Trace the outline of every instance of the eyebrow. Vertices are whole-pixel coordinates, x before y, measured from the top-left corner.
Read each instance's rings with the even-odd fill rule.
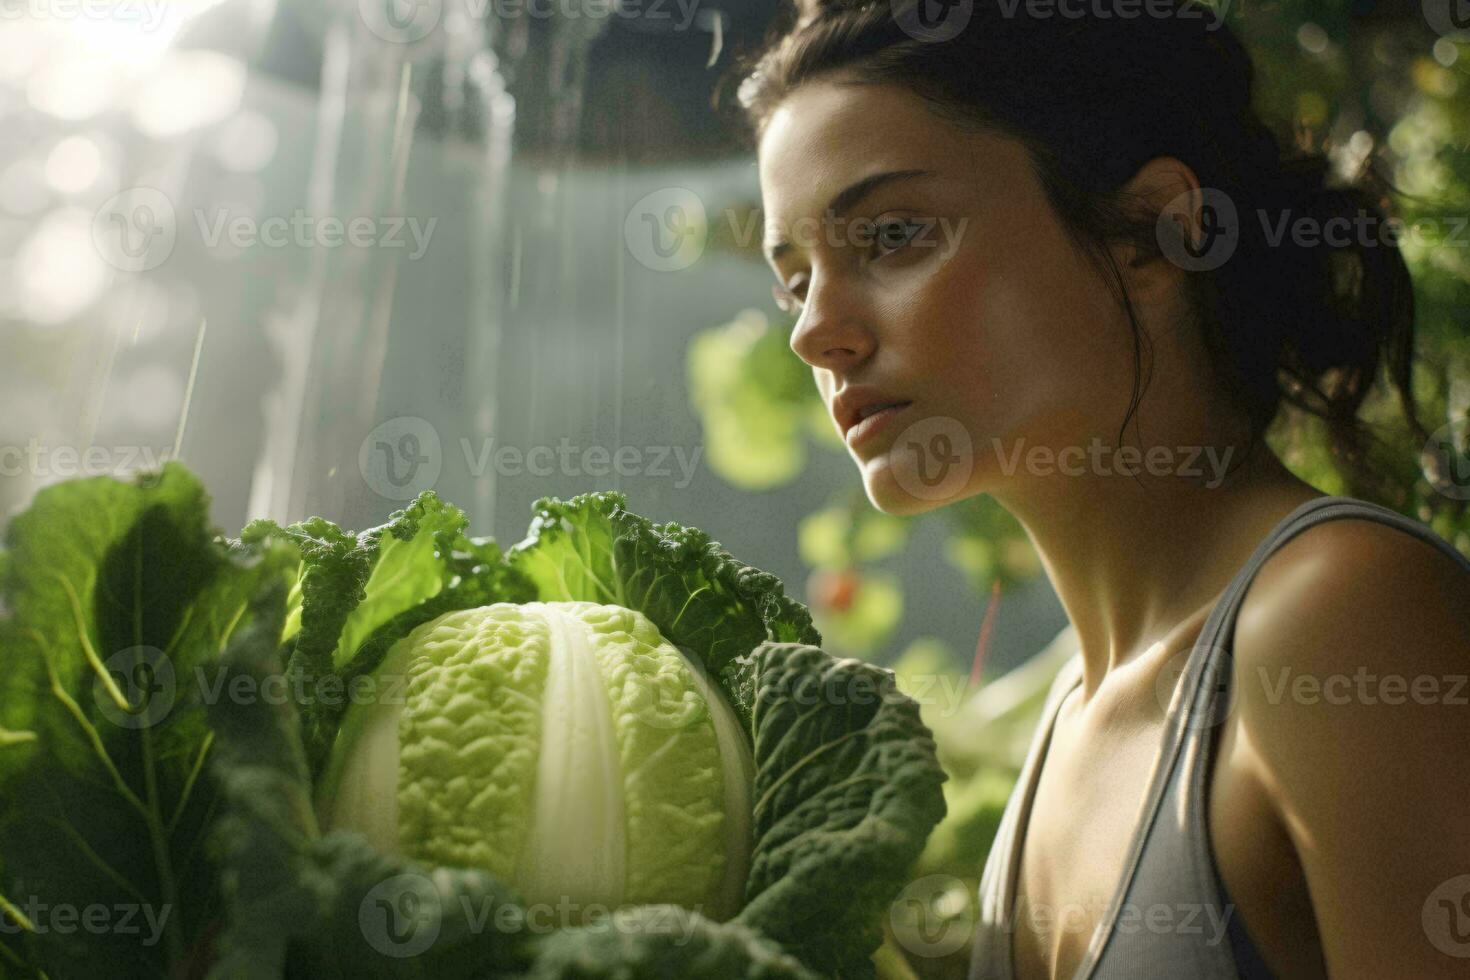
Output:
[[[895,181],[919,177],[936,176],[935,172],[921,168],[880,172],[865,177],[850,185],[835,195],[829,202],[826,210],[842,216],[858,204],[865,197],[880,187]],[[783,238],[767,245],[765,250],[768,260],[774,263],[793,248],[792,244]]]

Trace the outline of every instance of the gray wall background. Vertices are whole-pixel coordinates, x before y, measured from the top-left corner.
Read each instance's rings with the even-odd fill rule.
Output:
[[[754,494],[728,485],[705,465],[699,420],[690,407],[684,365],[690,337],[753,306],[771,312],[769,270],[736,252],[711,248],[680,272],[657,271],[640,262],[623,238],[631,207],[650,191],[679,186],[695,193],[710,215],[759,197],[754,161],[746,154],[650,165],[506,150],[495,130],[478,139],[408,129],[409,145],[392,140],[396,88],[370,54],[352,51],[351,90],[337,108],[317,89],[239,61],[238,91],[221,92],[217,107],[163,135],[142,126],[126,101],[76,120],[42,111],[21,85],[0,88],[11,134],[0,159],[0,273],[10,278],[0,319],[0,436],[6,445],[95,446],[172,451],[188,399],[180,456],[211,488],[213,520],[229,534],[257,515],[292,521],[317,512],[355,529],[377,523],[402,504],[355,464],[364,441],[428,431],[438,440],[436,492],[470,512],[475,530],[510,546],[525,533],[536,497],[622,489],[638,514],[702,527],[742,560],[776,573],[799,599],[808,573],[796,552],[798,520],[859,480],[851,460],[814,446],[807,469],[791,485]],[[895,636],[873,659],[887,661],[920,635],[941,638],[967,670],[986,603],[941,556],[947,521],[940,512],[920,520],[907,549],[883,564],[905,583],[905,613]],[[435,222],[423,256],[409,260],[406,249],[208,244],[200,228],[224,214],[257,222],[302,211],[316,217],[397,214]],[[556,448],[564,438],[572,447],[681,452],[698,462],[687,485],[672,458],[667,475],[476,473],[461,445]],[[156,187],[173,206],[176,238],[166,261],[143,271],[116,268],[83,232],[119,190]],[[1006,670],[1040,650],[1066,622],[1044,578],[1001,598],[986,674]],[[54,179],[56,146],[78,137],[96,147],[101,165],[86,187]],[[0,503],[10,515],[41,486],[69,475],[53,467],[0,476]],[[229,54],[176,52],[159,64],[187,86],[189,70],[216,87]],[[17,299],[39,289],[68,290],[72,308],[56,315]],[[38,272],[34,241],[45,232],[52,244]],[[393,159],[406,148],[401,191],[394,187]]]

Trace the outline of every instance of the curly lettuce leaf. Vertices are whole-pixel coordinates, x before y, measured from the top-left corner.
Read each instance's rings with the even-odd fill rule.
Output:
[[[418,627],[448,612],[502,602],[526,603],[536,600],[536,588],[525,575],[505,563],[498,545],[490,538],[460,538],[457,542],[445,545],[442,552],[452,573],[449,585],[431,597],[386,619],[357,648],[352,658],[340,671],[344,682],[375,670],[394,644]],[[340,721],[340,710],[334,720]]]
[[[241,540],[248,542],[274,537],[292,542],[301,553],[299,596],[283,631],[284,639],[297,638],[294,657],[318,676],[344,664],[367,635],[393,615],[435,594],[445,585],[447,567],[438,557],[439,546],[462,532],[469,522],[464,513],[427,490],[382,525],[357,533],[345,531],[325,518],[315,517],[283,527],[262,518],[251,522],[241,532]]]
[[[669,522],[657,524],[626,510],[626,495],[615,490],[578,495],[568,500],[545,496],[534,503],[536,513],[525,539],[508,549],[506,561],[529,576],[543,601],[576,600],[616,604],[643,611],[670,641],[695,653],[714,674],[765,641],[821,644],[805,605],[787,596],[777,576],[740,562],[702,530]]]
[[[241,532],[242,542],[288,541],[301,555],[281,640],[293,642],[286,675],[293,690],[315,691],[328,679],[335,682],[364,671],[364,665],[377,662],[392,640],[445,611],[497,601],[526,601],[531,587],[506,565],[494,539],[466,537],[468,519],[462,511],[427,490],[381,525],[361,532],[346,531],[324,518],[315,517],[283,527],[266,520],[251,521]],[[342,698],[308,697],[303,715],[303,736],[313,772],[318,769],[346,709]],[[365,657],[358,659],[364,647],[371,647]]]
[[[757,763],[753,813],[755,846],[745,905],[736,920],[761,932],[826,976],[872,977],[871,954],[883,944],[881,921],[888,904],[903,887],[931,832],[947,812],[942,790],[945,779],[931,734],[921,719],[918,704],[898,690],[891,671],[858,660],[834,658],[812,645],[767,643],[740,660],[729,673],[732,697],[750,709]]]
[[[753,860],[742,911],[735,921],[780,944],[822,976],[872,977],[871,954],[882,945],[882,917],[945,811],[942,768],[917,703],[898,691],[892,672],[860,661],[834,658],[819,649],[820,637],[803,605],[786,596],[778,578],[737,561],[703,532],[671,522],[657,525],[626,510],[623,493],[607,492],[539,500],[528,537],[510,549],[506,559],[534,580],[541,599],[599,601],[638,608],[668,637],[700,660],[721,685],[753,741],[756,768]]]

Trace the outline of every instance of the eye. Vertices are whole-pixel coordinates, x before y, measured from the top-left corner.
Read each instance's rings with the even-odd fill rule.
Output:
[[[775,283],[772,287],[772,294],[778,308],[789,315],[799,315],[803,299],[797,294],[796,288],[805,289],[805,275],[800,275],[793,279],[791,284]]]
[[[875,222],[873,247],[877,256],[886,255],[908,244],[925,228],[925,222],[900,219]]]

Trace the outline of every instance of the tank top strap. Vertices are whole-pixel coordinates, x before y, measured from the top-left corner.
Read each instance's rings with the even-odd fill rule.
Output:
[[[1335,519],[1364,518],[1393,526],[1425,541],[1450,556],[1469,571],[1470,560],[1424,524],[1382,505],[1350,497],[1330,495],[1310,500],[1293,511],[1256,549],[1225,590],[1202,629],[1197,647],[1205,652],[1227,647],[1233,639],[1234,626],[1245,595],[1258,571],[1272,555],[1294,537],[1314,526]]]
[[[1225,587],[1189,652],[1172,691],[1140,821],[1136,826],[1113,900],[1096,930],[1073,980],[1122,980],[1126,977],[1192,975],[1215,980],[1239,976],[1237,958],[1215,947],[1163,942],[1160,937],[1120,934],[1115,923],[1122,904],[1141,890],[1155,897],[1176,893],[1191,901],[1215,900],[1221,888],[1208,859],[1207,835],[1200,804],[1216,712],[1228,704],[1229,650],[1242,601],[1257,572],[1280,547],[1305,530],[1329,520],[1356,517],[1389,524],[1433,544],[1470,571],[1470,560],[1423,524],[1386,507],[1356,498],[1331,495],[1312,499],[1297,507],[1264,538]],[[1083,665],[1079,650],[1059,671],[1049,691],[1039,723],[985,864],[979,888],[980,904],[973,941],[969,980],[1012,980],[1011,943],[1021,840],[1060,705],[1082,681]],[[1180,807],[1199,812],[1160,822],[1159,813]],[[1147,873],[1140,876],[1140,863],[1148,863]]]
[[[1205,774],[1209,768],[1213,739],[1230,704],[1231,650],[1236,622],[1245,596],[1258,571],[1275,552],[1307,529],[1333,519],[1363,518],[1396,527],[1446,552],[1470,572],[1470,561],[1425,525],[1389,508],[1355,498],[1329,495],[1307,501],[1282,520],[1261,542],[1227,585],[1190,650],[1165,715],[1165,737],[1154,769],[1147,804],[1136,830],[1115,901],[1094,935],[1075,980],[1116,980],[1112,962],[1136,962],[1141,958],[1191,957],[1197,975],[1211,977],[1218,951],[1194,949],[1170,951],[1154,936],[1156,949],[1147,952],[1133,943],[1106,959],[1103,955],[1115,937],[1115,919],[1124,900],[1142,891],[1155,896],[1179,889],[1194,902],[1213,902],[1222,891],[1210,856],[1205,818]],[[1159,822],[1160,812],[1178,813],[1178,819]],[[1149,863],[1146,880],[1140,880],[1140,864]],[[1234,978],[1243,964],[1235,963],[1229,975]]]
[[[1028,821],[1041,767],[1061,704],[1082,679],[1083,666],[1080,650],[1062,665],[1052,681],[1014,789],[1009,797],[986,860],[978,890],[979,911],[972,940],[969,978],[973,980],[1012,980],[1010,955],[1011,933],[1014,927],[1013,905],[1019,868],[1020,834]]]

